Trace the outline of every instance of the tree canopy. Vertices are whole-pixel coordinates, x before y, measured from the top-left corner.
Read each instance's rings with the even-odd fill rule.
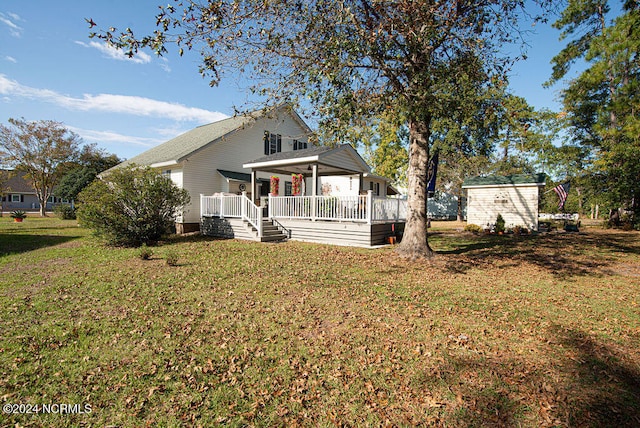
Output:
[[[591,194],[605,195],[609,208],[616,209],[620,207],[633,211],[636,223],[640,221],[640,139],[640,93],[638,85],[640,74],[640,5],[635,1],[625,1],[621,14],[612,20],[608,20],[609,2],[602,0],[585,2],[571,0],[555,25],[563,31],[562,37],[575,36],[554,59],[554,72],[550,82],[557,81],[566,75],[572,64],[579,59],[586,61],[587,67],[578,77],[569,81],[561,93],[573,144],[589,152],[584,157],[588,160]]]
[[[62,198],[70,200],[75,200],[78,194],[94,180],[98,174],[120,163],[121,159],[114,154],[109,154],[102,149],[97,148],[96,144],[92,144],[83,146],[76,162],[61,179],[56,189],[56,195]]]
[[[27,177],[31,182],[36,192],[40,207],[40,216],[46,216],[46,203],[54,187],[69,168],[69,165],[79,156],[80,137],[66,128],[59,122],[47,120],[29,122],[24,119],[9,119],[9,125],[0,124],[0,150],[4,151],[3,159],[8,165],[25,172]]]

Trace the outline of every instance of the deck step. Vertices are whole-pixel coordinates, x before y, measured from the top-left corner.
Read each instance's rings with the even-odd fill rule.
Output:
[[[263,235],[260,239],[257,235],[257,230],[254,226],[247,222],[245,222],[248,230],[254,235],[256,240],[263,242],[277,242],[286,240],[289,237],[279,229],[272,221],[268,220],[263,220],[262,225],[262,233]]]

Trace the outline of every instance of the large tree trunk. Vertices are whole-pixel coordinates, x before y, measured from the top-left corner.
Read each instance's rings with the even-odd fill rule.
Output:
[[[427,182],[429,151],[430,118],[422,121],[409,120],[410,143],[409,148],[409,166],[407,171],[408,191],[407,219],[402,240],[397,249],[397,253],[402,256],[414,259],[420,257],[432,258],[434,253],[428,244],[427,231]]]

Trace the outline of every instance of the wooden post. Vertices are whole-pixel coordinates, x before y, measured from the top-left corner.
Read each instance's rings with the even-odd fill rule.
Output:
[[[241,210],[241,216],[242,220],[246,220],[247,219],[246,206],[246,201],[247,197],[246,195],[246,191],[244,191],[243,193],[242,191]]]
[[[251,197],[254,202],[258,199],[256,196],[257,195],[256,182],[256,174],[255,170],[252,170],[251,173]]]
[[[367,224],[371,224],[372,223],[373,215],[373,191],[368,189],[367,194],[367,214],[366,212],[367,220]]]
[[[317,183],[318,177],[318,165],[313,163],[312,170],[312,208],[311,213],[312,221],[316,221],[317,209],[317,193],[318,181]]]

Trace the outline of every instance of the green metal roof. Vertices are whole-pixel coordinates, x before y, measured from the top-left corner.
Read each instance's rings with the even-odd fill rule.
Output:
[[[229,171],[227,170],[217,169],[218,173],[219,173],[225,178],[229,180],[245,182],[251,182],[251,174],[244,173],[240,172]],[[256,182],[268,182],[271,180],[267,179],[257,178]]]
[[[463,183],[462,188],[476,186],[492,186],[533,184],[541,186],[545,184],[546,174],[542,173],[538,173],[536,174],[517,174],[506,176],[496,176],[474,177],[466,179]]]

